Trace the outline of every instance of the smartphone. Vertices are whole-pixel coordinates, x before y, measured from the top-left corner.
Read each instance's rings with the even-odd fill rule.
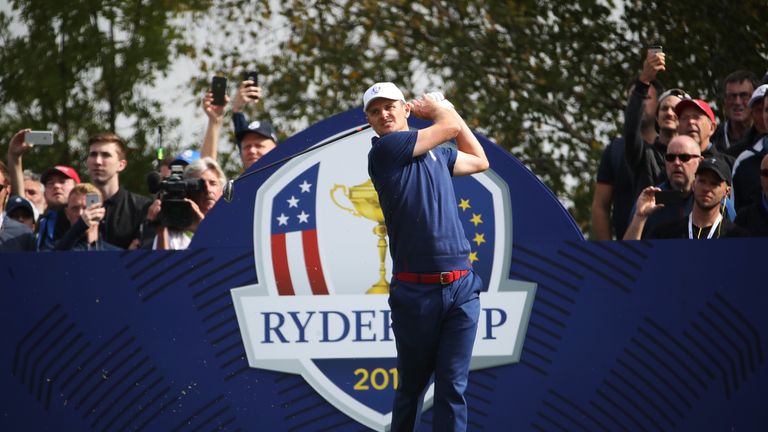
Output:
[[[24,140],[25,142],[36,145],[53,145],[53,131],[31,131],[25,133]]]
[[[221,106],[225,106],[225,99],[227,80],[226,78],[219,76],[213,76],[211,83],[211,88],[213,96],[213,105]]]
[[[675,205],[683,203],[687,198],[688,194],[680,191],[670,190],[663,190],[655,193],[655,200],[656,204]]]
[[[86,196],[86,208],[90,208],[94,205],[100,203],[100,198],[98,194],[96,193],[87,193]]]
[[[653,54],[662,53],[663,51],[663,47],[660,45],[653,45],[648,47],[649,51]]]
[[[245,81],[249,80],[253,82],[252,86],[258,86],[258,73],[259,72],[251,70],[253,71],[248,71],[244,72],[243,77],[243,81]]]

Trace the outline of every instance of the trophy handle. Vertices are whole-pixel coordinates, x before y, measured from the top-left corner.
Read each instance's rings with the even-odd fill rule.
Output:
[[[335,184],[333,188],[331,189],[330,194],[332,202],[338,207],[349,212],[354,216],[362,216],[356,210],[346,207],[342,205],[337,201],[335,197],[335,193],[338,189],[342,189],[345,197],[349,198],[348,193],[348,188],[344,185]]]

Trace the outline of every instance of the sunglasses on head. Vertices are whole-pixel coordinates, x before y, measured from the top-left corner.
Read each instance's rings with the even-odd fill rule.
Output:
[[[668,162],[674,162],[676,158],[677,159],[681,159],[679,160],[683,163],[685,163],[689,161],[693,158],[697,158],[701,156],[698,155],[682,153],[681,154],[667,153],[665,156],[665,160]]]
[[[768,169],[761,169],[760,171],[760,175],[763,177],[768,177]]]

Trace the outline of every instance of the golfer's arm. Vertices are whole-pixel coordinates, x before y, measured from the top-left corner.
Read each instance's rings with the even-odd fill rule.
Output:
[[[456,141],[458,150],[458,155],[453,170],[453,176],[459,176],[468,175],[484,171],[489,168],[489,162],[482,146],[469,128],[466,123],[456,111],[452,109],[453,114],[460,124],[460,130],[456,137]]]
[[[414,157],[419,156],[438,146],[442,143],[457,137],[461,130],[461,126],[453,109],[444,108],[437,110],[433,125],[418,131],[417,138],[413,153]]]

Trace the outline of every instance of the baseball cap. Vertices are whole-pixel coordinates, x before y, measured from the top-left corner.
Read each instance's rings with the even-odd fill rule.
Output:
[[[690,95],[682,89],[678,88],[673,88],[663,92],[659,96],[657,100],[657,110],[662,105],[663,100],[671,96],[675,96],[681,99],[691,99]]]
[[[235,131],[238,147],[242,139],[246,134],[251,133],[256,133],[272,140],[277,144],[278,142],[277,136],[273,127],[269,121],[253,121],[245,128]]]
[[[181,165],[185,166],[190,164],[200,158],[200,152],[196,150],[188,149],[183,151],[171,161],[168,165]]]
[[[756,88],[752,94],[752,95],[747,105],[751,108],[755,102],[764,98],[768,89],[768,84],[763,84]]]
[[[41,182],[44,186],[50,176],[57,173],[61,173],[67,177],[73,179],[76,184],[81,183],[80,178],[75,169],[71,167],[65,166],[57,165],[45,171],[41,176]]]
[[[728,185],[732,184],[731,170],[725,161],[720,158],[710,156],[700,161],[696,172],[696,176],[705,170],[713,171],[720,179],[725,181]]]
[[[37,208],[27,199],[18,195],[10,196],[5,208],[6,214],[10,214],[21,209],[26,210],[28,214],[32,216],[35,223],[37,222],[39,215]]]
[[[676,105],[675,110],[675,114],[679,117],[685,108],[693,106],[704,112],[714,124],[717,124],[716,118],[713,111],[707,102],[703,100],[699,99],[684,99]]]
[[[363,110],[366,111],[369,104],[372,101],[379,98],[383,98],[387,99],[405,101],[405,98],[401,90],[394,84],[390,82],[379,82],[367,89],[363,96]]]

